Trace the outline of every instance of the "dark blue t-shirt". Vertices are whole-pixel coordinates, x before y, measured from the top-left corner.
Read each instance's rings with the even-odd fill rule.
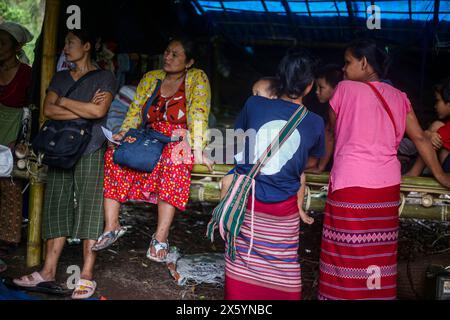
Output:
[[[300,187],[300,177],[307,163],[309,157],[321,158],[325,153],[324,130],[323,118],[310,111],[282,147],[264,167],[256,178],[256,199],[263,202],[271,203],[283,201],[297,194]],[[268,99],[258,96],[253,96],[248,99],[235,124],[235,130],[242,129],[249,137],[253,131],[255,138],[245,138],[244,149],[235,156],[237,174],[247,174],[257,159],[281,130],[299,106],[299,105],[279,99]]]

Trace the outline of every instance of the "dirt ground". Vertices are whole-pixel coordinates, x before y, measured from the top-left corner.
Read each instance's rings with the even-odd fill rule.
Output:
[[[151,237],[156,227],[156,207],[152,205],[134,204],[122,207],[121,225],[128,225],[132,228],[115,244],[111,248],[100,253],[97,260],[95,272],[95,279],[98,285],[95,297],[104,297],[109,300],[216,300],[223,299],[223,287],[215,285],[205,284],[194,286],[180,286],[174,281],[165,265],[148,260],[145,255]],[[176,246],[182,254],[188,254],[214,252],[224,253],[224,243],[217,234],[215,243],[211,243],[205,236],[206,227],[213,207],[208,205],[192,204],[185,213],[178,213],[173,224],[169,240],[171,246]],[[402,264],[413,257],[417,265],[424,265],[423,261],[418,258],[426,253],[426,247],[432,244],[441,254],[441,260],[450,264],[448,237],[444,239],[430,231],[432,229],[436,234],[435,225],[425,225],[409,222],[402,222],[399,256],[399,274]],[[303,299],[314,300],[317,292],[318,266],[322,221],[322,213],[311,213],[317,221],[311,226],[302,225],[300,233],[300,253],[302,267]],[[61,257],[57,274],[57,282],[64,286],[70,274],[66,273],[69,265],[82,265],[82,253],[80,245],[67,245]],[[16,277],[37,270],[37,268],[30,269],[25,267],[26,244],[24,240],[22,244],[14,253],[2,259],[8,263],[8,270],[0,275],[3,277]],[[399,287],[399,298],[413,299],[421,296],[411,294],[411,283],[415,281],[410,279]],[[29,293],[43,299],[70,299],[54,296]],[[415,291],[419,290],[421,286],[416,286]]]

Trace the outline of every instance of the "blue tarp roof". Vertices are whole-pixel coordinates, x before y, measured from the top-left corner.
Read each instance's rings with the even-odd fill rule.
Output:
[[[351,40],[358,33],[369,33],[366,22],[371,13],[367,8],[374,4],[380,8],[381,29],[373,31],[377,37],[395,44],[423,45],[423,38],[432,38],[435,45],[442,47],[450,47],[450,0],[425,0],[421,1],[407,0],[362,1],[290,0],[281,1],[257,0],[242,1],[232,0],[216,0],[210,1],[194,0],[190,2],[194,7],[198,15],[206,17],[213,26],[214,33],[222,33],[235,40],[251,42],[261,40],[290,40],[295,39],[305,42],[331,42],[340,43]]]
[[[289,10],[293,14],[301,16],[326,17],[340,16],[345,17],[349,16],[349,3],[351,12],[357,17],[362,18],[367,18],[367,8],[373,4],[380,8],[383,16],[387,19],[430,21],[434,18],[435,0],[429,0],[411,1],[407,0],[389,1],[327,1],[309,0],[311,1],[299,0],[273,1],[258,0],[248,1],[224,0],[207,1],[199,0],[193,2],[199,14],[212,11],[219,12],[249,12],[274,13],[282,15],[287,15]],[[439,21],[450,21],[450,0],[441,0],[439,3]]]

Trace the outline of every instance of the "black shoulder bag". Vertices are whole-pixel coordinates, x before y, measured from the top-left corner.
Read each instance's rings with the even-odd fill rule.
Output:
[[[42,156],[42,162],[48,166],[65,169],[69,169],[73,167],[82,156],[92,136],[92,121],[85,119],[77,119],[73,120],[47,120],[42,127],[32,142],[32,146],[35,153]],[[101,70],[97,69],[89,72],[82,77],[73,84],[63,97],[69,97],[80,85],[83,82]]]

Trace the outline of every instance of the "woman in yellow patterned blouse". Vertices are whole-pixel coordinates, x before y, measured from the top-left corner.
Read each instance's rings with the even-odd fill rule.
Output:
[[[112,137],[119,142],[128,130],[140,126],[142,119],[142,113],[148,99],[158,90],[147,115],[143,115],[148,119],[148,126],[170,137],[173,132],[187,129],[189,138],[180,142],[173,142],[166,145],[159,162],[151,173],[143,173],[119,166],[113,162],[114,149],[110,148],[105,155],[104,205],[105,213],[105,228],[104,233],[93,247],[94,252],[103,249],[116,241],[126,231],[120,226],[118,217],[121,203],[131,200],[151,202],[158,205],[158,223],[156,231],[153,235],[147,254],[148,259],[163,263],[169,250],[168,235],[176,209],[184,211],[188,200],[193,162],[204,162],[211,168],[210,161],[204,156],[202,151],[207,142],[206,136],[208,119],[210,108],[210,88],[208,78],[202,70],[192,68],[194,63],[193,50],[194,44],[187,39],[177,38],[170,42],[164,54],[164,69],[147,72],[140,82],[135,96],[119,133]],[[158,80],[162,81],[160,89],[156,89]],[[177,161],[178,156],[185,161]]]

